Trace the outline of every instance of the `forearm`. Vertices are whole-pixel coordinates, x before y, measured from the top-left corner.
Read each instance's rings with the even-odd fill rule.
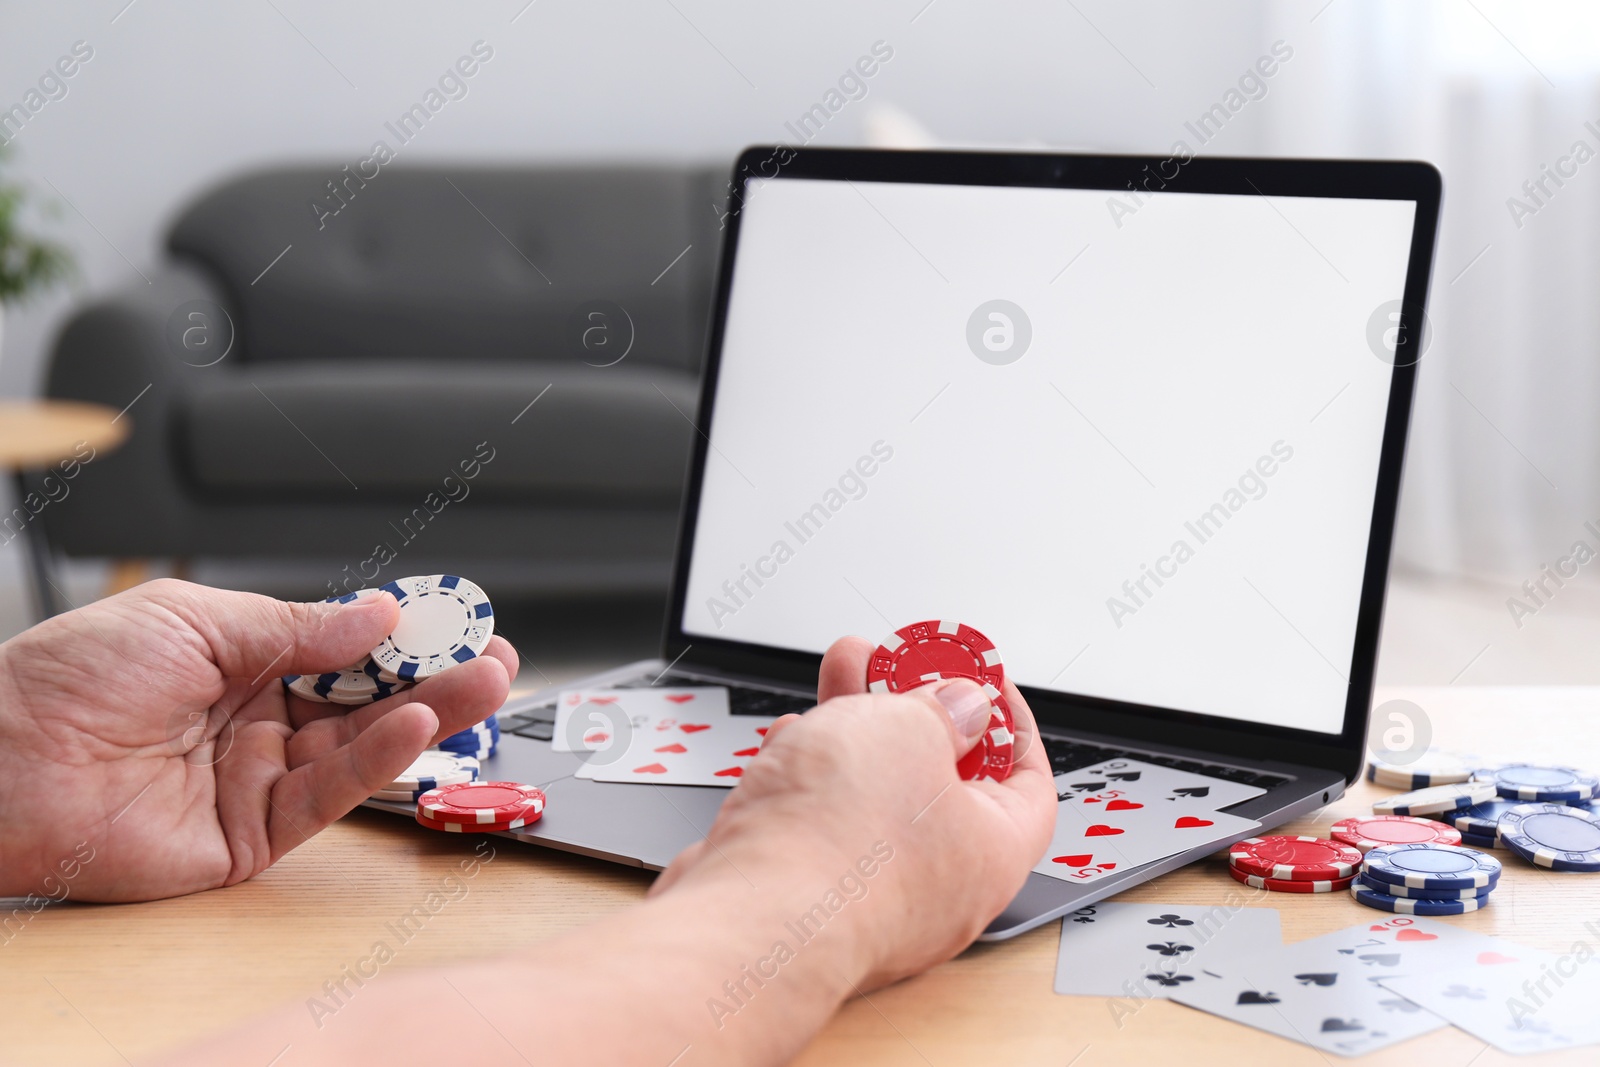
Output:
[[[493,962],[381,979],[356,991],[336,1012],[314,1019],[304,1007],[285,1010],[236,1035],[193,1051],[182,1063],[265,1062],[292,1044],[296,1063],[340,1064],[406,1057],[411,1061],[506,1060],[507,1043],[531,1063],[778,1065],[793,1057],[862,978],[861,940],[850,901],[826,919],[800,922],[834,887],[840,872],[809,874],[798,868],[747,869],[748,878],[724,861],[713,861],[714,870],[609,919]]]

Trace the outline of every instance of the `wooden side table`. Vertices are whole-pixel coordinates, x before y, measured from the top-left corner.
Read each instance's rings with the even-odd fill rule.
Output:
[[[0,401],[0,467],[11,474],[16,496],[15,506],[26,518],[21,525],[33,598],[38,617],[43,619],[63,611],[65,600],[55,576],[54,556],[38,517],[24,504],[29,491],[23,477],[29,472],[42,471],[75,457],[75,451],[85,444],[93,449],[97,457],[120,446],[129,432],[130,420],[108,406],[70,401],[41,400],[37,401]],[[0,523],[15,518],[16,512],[0,517]]]

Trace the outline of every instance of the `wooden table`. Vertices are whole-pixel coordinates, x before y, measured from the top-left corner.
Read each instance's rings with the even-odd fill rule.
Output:
[[[29,492],[24,475],[30,472],[43,471],[74,456],[76,448],[87,445],[97,457],[121,445],[131,427],[126,417],[108,406],[73,401],[39,400],[0,402],[0,468],[12,474],[15,496],[14,507],[31,513],[23,504]],[[41,618],[59,613],[65,599],[55,578],[52,553],[38,516],[31,516],[22,529],[29,558],[29,574],[36,611]]]
[[[280,1002],[304,1002],[347,963],[366,955],[391,921],[417,904],[471,848],[473,842],[423,830],[396,817],[363,811],[352,814],[252,882],[188,898],[140,905],[47,908],[0,948],[0,1002],[6,1022],[0,1040],[0,1064],[109,1064],[137,1061]],[[1328,1067],[1335,1057],[1176,1004],[1154,1001],[1118,1024],[1104,999],[1056,996],[1052,991],[1058,922],[1008,942],[979,946],[925,975],[847,1005],[797,1062],[804,1064],[980,1065],[1299,1065]],[[395,970],[466,958],[530,942],[593,920],[639,900],[653,876],[646,872],[495,839],[497,856],[397,954]],[[1440,746],[1600,768],[1600,688],[1399,689],[1380,693],[1379,700],[1404,696],[1427,710]],[[1560,953],[1580,939],[1595,940],[1583,924],[1600,916],[1600,877],[1552,873],[1504,855],[1507,870],[1488,909],[1445,921]],[[1449,1028],[1361,1059],[1361,1063],[1437,1067],[1485,1067],[1514,1061]],[[1381,916],[1336,893],[1316,896],[1265,895],[1259,904],[1281,909],[1285,941],[1297,941]],[[1233,889],[1221,855],[1123,894],[1116,899],[1196,904],[1216,902]],[[1333,820],[1365,812],[1381,790],[1364,782],[1326,811],[1286,827],[1288,832],[1323,833]],[[1593,1064],[1600,1050],[1589,1047],[1517,1063]]]

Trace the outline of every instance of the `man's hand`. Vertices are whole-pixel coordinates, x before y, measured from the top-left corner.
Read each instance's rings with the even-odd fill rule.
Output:
[[[962,951],[1010,901],[1048,844],[1057,806],[1052,776],[1029,705],[1009,681],[1003,692],[1015,718],[1015,768],[1006,781],[959,781],[954,766],[989,726],[990,706],[977,685],[966,681],[940,682],[902,694],[868,694],[865,678],[874,643],[855,636],[837,641],[824,656],[819,679],[820,706],[802,716],[784,716],[769,731],[765,745],[723,807],[707,839],[684,851],[653,887],[653,894],[671,894],[675,885],[722,878],[796,886],[810,879],[818,896],[883,841],[894,853],[869,882],[863,898],[844,907],[860,951],[858,981],[866,990],[920,971]]]
[[[393,630],[400,608],[389,595],[340,604],[294,604],[163,579],[52,619],[0,645],[0,816],[7,825],[0,843],[0,896],[32,892],[65,861],[77,860],[69,891],[74,899],[97,901],[149,900],[230,885],[255,875],[388,783],[431,743],[484,719],[504,702],[518,659],[507,642],[495,637],[484,655],[385,700],[361,707],[309,702],[286,693],[280,675],[328,672],[356,662]]]

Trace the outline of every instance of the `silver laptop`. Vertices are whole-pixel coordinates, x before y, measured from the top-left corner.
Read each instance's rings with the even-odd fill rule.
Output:
[[[749,149],[736,165],[662,656],[588,678],[572,686],[727,685],[734,713],[772,715],[812,706],[820,653],[841,634],[880,637],[917,619],[960,619],[989,634],[1037,715],[1051,764],[1062,774],[1122,754],[1267,789],[1229,810],[1272,827],[1336,799],[1361,766],[1408,417],[1440,194],[1438,173],[1426,164],[794,149]],[[500,714],[505,738],[488,774],[545,785],[550,802],[544,819],[516,839],[657,869],[710,827],[725,790],[605,784],[573,778],[581,756],[551,750],[554,691],[512,703]],[[1036,874],[983,936],[1001,939],[1190,862],[1209,847],[1079,886]]]

